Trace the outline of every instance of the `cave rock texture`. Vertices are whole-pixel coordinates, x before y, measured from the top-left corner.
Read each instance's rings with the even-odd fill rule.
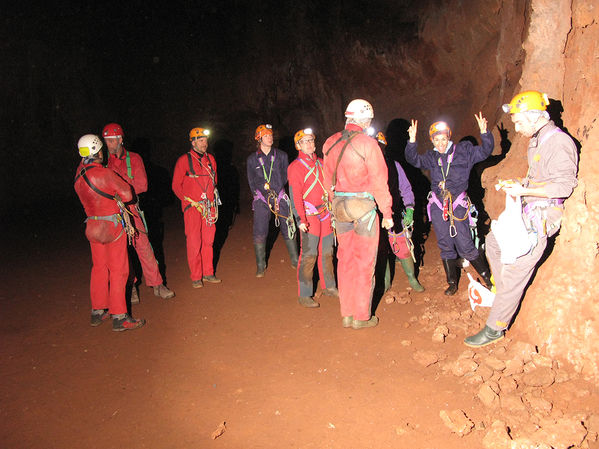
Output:
[[[564,127],[580,144],[579,185],[566,203],[563,224],[552,254],[539,270],[527,293],[511,334],[535,344],[551,356],[567,361],[587,377],[599,383],[598,298],[596,287],[599,268],[599,168],[597,111],[599,107],[599,14],[596,0],[496,0],[431,2],[383,0],[367,5],[357,1],[325,2],[310,0],[258,2],[225,1],[197,7],[191,2],[175,2],[167,8],[125,2],[107,11],[84,3],[67,8],[39,7],[35,14],[6,12],[2,32],[3,90],[2,128],[0,138],[13,153],[2,162],[3,216],[28,209],[39,220],[38,204],[73,197],[72,178],[78,159],[75,147],[79,135],[100,131],[105,122],[116,121],[124,125],[127,145],[142,140],[153,163],[171,171],[177,157],[188,148],[187,131],[195,125],[213,128],[213,141],[226,140],[233,149],[233,160],[243,174],[245,157],[253,150],[253,131],[260,122],[274,124],[278,146],[292,148],[288,141],[297,129],[313,126],[319,143],[343,125],[343,108],[353,98],[367,98],[375,107],[375,126],[387,132],[390,150],[401,160],[409,119],[418,119],[421,151],[428,145],[426,132],[431,122],[445,118],[450,124],[456,141],[468,135],[478,138],[474,114],[483,111],[496,138],[494,161],[482,173],[486,210],[492,219],[500,213],[503,197],[492,188],[497,179],[524,176],[526,169],[526,139],[519,138],[500,106],[521,90],[542,90],[559,106]],[[506,138],[512,143],[506,154]]]

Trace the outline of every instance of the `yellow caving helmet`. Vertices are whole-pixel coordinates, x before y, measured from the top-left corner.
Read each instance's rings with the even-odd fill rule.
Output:
[[[510,103],[502,105],[502,108],[504,112],[512,114],[524,112],[532,110],[545,111],[549,102],[547,94],[536,91],[525,91],[514,96]]]
[[[193,140],[198,138],[205,137],[207,138],[210,134],[210,130],[204,128],[196,127],[198,128],[194,128],[190,131],[189,136],[190,141],[194,141]]]

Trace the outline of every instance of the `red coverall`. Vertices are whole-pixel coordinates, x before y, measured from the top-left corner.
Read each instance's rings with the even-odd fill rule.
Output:
[[[214,157],[207,153],[201,156],[198,152],[193,150],[183,155],[178,159],[175,166],[172,184],[172,188],[175,194],[181,201],[181,205],[184,215],[185,230],[187,245],[187,255],[192,281],[199,280],[206,276],[214,275],[213,260],[213,243],[216,229],[214,223],[208,221],[197,208],[192,206],[186,197],[195,202],[199,202],[206,206],[206,199],[212,205],[215,200],[215,189],[217,181],[216,172],[216,163]],[[215,207],[210,207],[209,213],[213,216],[215,211]],[[192,167],[188,164],[191,156]]]
[[[147,231],[142,218],[139,215],[136,209],[132,208],[134,216],[134,225],[138,232],[134,241],[134,246],[140,262],[147,286],[152,287],[163,284],[163,279],[160,273],[157,261],[147,235]],[[110,154],[108,158],[107,167],[115,171],[133,187],[134,192],[138,195],[147,191],[147,178],[145,169],[142,158],[136,153],[128,151],[124,149],[120,157]],[[129,157],[130,174],[128,171],[127,153]]]
[[[288,179],[292,204],[294,213],[300,222],[308,225],[308,233],[301,233],[301,244],[298,268],[298,293],[300,297],[311,297],[313,293],[313,270],[318,254],[320,254],[318,261],[319,277],[324,288],[335,288],[335,282],[332,259],[333,253],[333,234],[330,215],[323,198],[325,192],[322,159],[317,158],[315,154],[311,156],[299,151],[298,158],[291,163],[288,168]]]
[[[378,216],[374,220],[371,230],[366,232],[356,223],[344,223],[336,222],[338,245],[338,285],[341,313],[343,317],[353,316],[353,320],[368,321],[371,315],[371,304],[374,285],[374,274],[379,238],[379,221]],[[367,192],[373,196],[384,218],[392,218],[392,199],[387,186],[388,170],[383,155],[375,139],[364,134],[359,126],[349,123],[345,130],[361,132],[351,140],[342,157],[337,169],[335,192]],[[337,143],[341,136],[340,132],[328,138],[323,146],[325,185],[331,198],[333,194],[331,190],[333,176],[340,152],[346,141]]]
[[[75,183],[75,190],[83,206],[87,216],[86,236],[90,242],[93,266],[91,271],[90,294],[93,309],[108,309],[110,314],[116,315],[127,313],[125,294],[125,289],[129,271],[127,251],[127,236],[120,222],[116,222],[116,214],[121,213],[115,201],[104,197],[96,192],[88,185],[83,177],[77,177]],[[84,166],[87,177],[93,185],[106,194],[113,195],[117,194],[124,202],[131,201],[133,194],[130,185],[114,172],[98,163],[80,164],[77,175]]]

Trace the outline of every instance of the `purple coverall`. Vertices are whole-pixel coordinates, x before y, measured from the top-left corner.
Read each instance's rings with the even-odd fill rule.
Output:
[[[430,217],[437,237],[442,259],[454,259],[461,257],[470,261],[475,260],[479,254],[472,240],[467,216],[468,212],[464,206],[457,203],[457,199],[467,190],[470,172],[474,164],[484,160],[493,152],[494,140],[492,133],[488,132],[481,135],[482,146],[474,146],[470,141],[464,141],[457,143],[450,142],[446,151],[443,155],[434,149],[420,155],[417,150],[417,142],[408,142],[405,149],[405,155],[407,162],[418,168],[430,170],[432,195],[433,193],[441,204],[443,200],[440,184],[445,181],[445,188],[449,191],[454,202],[453,215],[460,219],[466,216],[466,220],[454,220],[456,235],[452,237],[450,233],[450,220],[444,221],[442,209],[435,203],[429,203]]]
[[[268,182],[270,189],[276,193],[279,199],[279,213],[283,216],[290,216],[288,202],[282,199],[282,195],[286,195],[284,188],[287,181],[288,157],[286,153],[273,147],[267,156],[260,150],[252,153],[247,159],[247,176],[250,189],[253,195],[253,203],[252,207],[254,212],[253,233],[253,243],[265,244],[267,238],[270,221],[273,215],[267,204],[268,192],[264,186]],[[287,222],[280,218],[280,229],[284,239],[289,239]]]

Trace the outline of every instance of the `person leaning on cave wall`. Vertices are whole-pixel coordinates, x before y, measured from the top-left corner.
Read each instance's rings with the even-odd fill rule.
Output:
[[[85,234],[90,243],[92,258],[92,264],[90,284],[90,295],[92,307],[91,318],[91,326],[97,327],[112,317],[114,331],[122,331],[140,328],[145,324],[145,320],[132,318],[127,312],[125,292],[129,271],[127,244],[128,236],[134,237],[127,230],[134,231],[126,217],[130,212],[124,205],[135,197],[132,187],[116,173],[112,170],[103,166],[102,142],[97,135],[88,134],[81,137],[78,142],[79,154],[82,160],[77,170],[74,187],[87,215]]]
[[[175,165],[172,183],[173,191],[180,201],[184,217],[188,264],[193,288],[203,288],[204,282],[213,283],[222,283],[214,274],[213,255],[213,245],[216,229],[215,224],[218,218],[218,207],[220,203],[217,187],[217,169],[214,156],[207,153],[210,130],[198,127],[192,129],[189,134],[192,149],[179,157]]]
[[[312,298],[314,290],[313,285],[314,266],[318,264],[319,278],[324,288],[323,294],[334,297],[338,297],[333,264],[333,253],[334,237],[331,221],[328,197],[324,184],[324,178],[322,161],[315,153],[315,135],[310,127],[296,132],[294,138],[295,145],[299,155],[288,167],[289,188],[292,210],[300,230],[300,251],[297,274],[298,284],[299,304],[305,307],[312,308],[319,307],[319,303]]]
[[[481,133],[482,146],[476,146],[467,140],[455,144],[451,139],[451,130],[445,122],[437,121],[430,126],[429,133],[433,148],[422,155],[418,154],[416,138],[417,130],[417,120],[412,120],[408,130],[409,140],[405,149],[405,155],[407,162],[418,168],[430,170],[431,188],[427,210],[429,219],[433,224],[448,284],[445,294],[451,296],[457,292],[459,277],[458,257],[468,260],[480,275],[488,288],[492,287],[490,271],[486,258],[475,246],[470,231],[470,216],[471,204],[467,194],[468,182],[471,169],[478,162],[485,160],[493,152],[494,140],[493,136],[487,129],[487,121],[480,112],[475,118]]]
[[[376,211],[378,206],[383,216],[381,224],[386,229],[391,229],[394,223],[392,216],[392,200],[387,183],[387,167],[382,153],[375,139],[364,132],[370,125],[374,116],[373,109],[370,103],[362,99],[356,99],[349,103],[345,112],[346,122],[344,130],[329,137],[323,146],[325,187],[331,200],[338,243],[338,286],[343,327],[357,329],[376,326],[379,318],[371,314],[371,307],[374,285],[374,273],[379,243],[379,218]]]
[[[296,268],[298,261],[297,245],[294,237],[295,225],[290,209],[289,198],[285,192],[285,185],[287,181],[288,157],[286,153],[272,146],[274,142],[272,124],[263,124],[256,127],[255,136],[257,150],[248,156],[246,163],[248,183],[253,196],[253,240],[255,251],[257,268],[256,277],[264,277],[266,269],[266,243],[271,219],[275,216],[275,223],[279,225],[289,254],[292,267]]]
[[[109,153],[107,167],[113,170],[129,183],[137,196],[147,191],[148,185],[147,176],[142,158],[136,153],[126,150],[123,145],[123,139],[124,135],[122,127],[116,123],[109,123],[103,129],[102,135],[106,144]],[[138,204],[132,208],[135,226],[138,231],[135,236],[134,247],[139,259],[147,286],[153,288],[154,295],[166,300],[176,296],[174,292],[165,286],[159,270],[159,266],[148,238],[148,231],[144,215]],[[133,284],[131,294],[131,303],[138,303],[139,299],[135,285]]]
[[[534,237],[533,247],[528,253],[516,258],[514,263],[506,264],[501,261],[502,247],[507,248],[491,230],[486,239],[486,250],[496,286],[496,294],[485,327],[476,334],[468,337],[464,340],[465,344],[472,347],[481,347],[497,341],[504,337],[504,332],[510,323],[518,306],[525,288],[547,245],[547,239],[557,233],[560,226],[564,200],[570,196],[577,184],[576,178],[578,159],[577,150],[573,139],[554,124],[546,110],[549,101],[546,94],[536,91],[526,91],[515,96],[509,104],[502,105],[504,112],[509,113],[518,133],[529,138],[527,155],[529,168],[526,177],[521,181],[504,181],[500,183],[504,192],[522,202],[524,222],[528,224],[529,234]]]

